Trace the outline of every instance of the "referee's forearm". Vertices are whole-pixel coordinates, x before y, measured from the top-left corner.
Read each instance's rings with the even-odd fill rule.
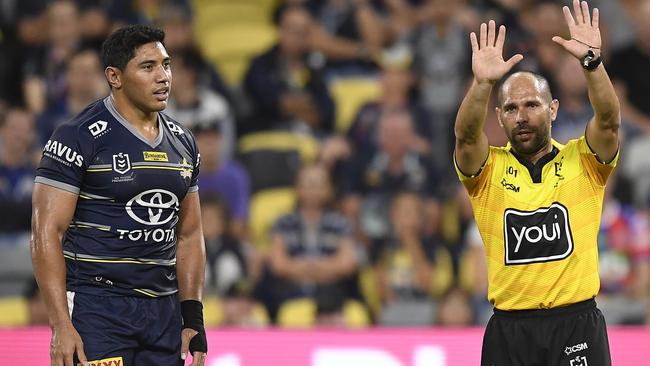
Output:
[[[616,94],[615,90],[603,64],[602,64],[592,71],[585,71],[584,73],[587,80],[589,98],[595,114],[595,121],[601,129],[617,130],[620,125],[621,119],[620,115],[621,111],[620,103]]]
[[[474,80],[461,104],[455,122],[455,134],[457,141],[462,143],[469,142],[469,143],[476,142],[481,136],[485,119],[486,119],[489,100],[493,85],[489,83],[480,83]]]

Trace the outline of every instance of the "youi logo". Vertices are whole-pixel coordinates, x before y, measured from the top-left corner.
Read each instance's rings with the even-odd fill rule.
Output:
[[[505,265],[514,265],[561,260],[568,257],[573,252],[573,241],[569,222],[568,211],[565,206],[557,202],[548,207],[539,208],[533,211],[521,211],[513,209],[507,209],[504,214]]]

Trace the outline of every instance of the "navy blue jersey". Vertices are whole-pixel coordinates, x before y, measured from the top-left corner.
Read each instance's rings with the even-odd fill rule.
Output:
[[[78,194],[77,207],[72,221],[63,238],[63,247],[67,270],[67,290],[102,295],[120,294],[157,297],[177,293],[176,266],[176,226],[179,220],[180,204],[187,193],[198,190],[197,180],[200,156],[194,138],[188,130],[161,112],[158,118],[159,136],[152,142],[141,136],[115,109],[110,96],[90,105],[75,118],[57,128],[45,146],[35,181]]]

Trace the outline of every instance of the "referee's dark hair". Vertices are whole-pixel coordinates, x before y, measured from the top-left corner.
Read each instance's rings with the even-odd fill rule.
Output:
[[[153,42],[159,42],[164,45],[165,32],[160,29],[145,25],[131,25],[121,28],[112,33],[104,42],[102,46],[102,51],[101,55],[104,68],[109,67],[114,67],[124,71],[127,64],[135,55],[136,49],[145,44]]]

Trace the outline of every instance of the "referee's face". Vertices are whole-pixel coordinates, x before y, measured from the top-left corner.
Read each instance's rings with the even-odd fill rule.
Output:
[[[152,42],[140,46],[136,51],[134,56],[127,64],[122,74],[122,85],[123,91],[133,106],[145,113],[162,111],[166,107],[171,88],[172,75],[170,65],[170,58],[164,46],[159,42]]]
[[[554,119],[559,104],[557,100],[551,100],[550,93],[544,91],[535,79],[525,74],[504,84],[502,104],[497,109],[498,118],[513,149],[523,155],[533,156],[549,146],[551,139],[551,124]]]

